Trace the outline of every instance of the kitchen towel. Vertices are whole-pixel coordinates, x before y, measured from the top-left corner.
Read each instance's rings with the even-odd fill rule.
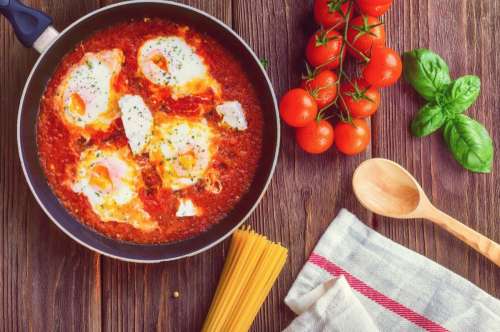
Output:
[[[496,332],[500,331],[500,301],[491,296],[463,278],[432,261],[392,241],[366,226],[347,210],[343,209],[328,228],[316,246],[308,261],[301,271],[285,299],[285,303],[299,316],[287,327],[286,332],[341,331],[430,331]]]

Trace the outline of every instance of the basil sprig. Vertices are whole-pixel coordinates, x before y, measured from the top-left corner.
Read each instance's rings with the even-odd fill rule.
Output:
[[[479,96],[481,83],[479,77],[471,75],[462,76],[456,80],[451,80],[446,62],[438,55],[427,49],[418,49],[404,53],[404,75],[406,79],[414,88],[428,103],[419,110],[411,124],[411,130],[414,136],[421,137],[429,135],[443,128],[443,137],[454,158],[465,168],[473,172],[490,173],[492,168],[494,153],[493,142],[484,126],[478,122],[463,114],[476,100]]]

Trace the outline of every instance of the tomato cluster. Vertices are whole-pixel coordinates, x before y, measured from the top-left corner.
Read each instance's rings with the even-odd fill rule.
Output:
[[[365,119],[375,113],[379,107],[381,98],[379,89],[393,84],[401,77],[402,67],[401,58],[397,52],[386,46],[385,28],[383,22],[378,18],[391,8],[393,0],[314,0],[314,18],[321,27],[309,40],[306,47],[307,73],[303,78],[301,87],[288,91],[282,98],[280,104],[280,113],[283,120],[289,125],[296,128],[296,140],[300,147],[307,152],[315,154],[323,153],[335,143],[338,150],[347,155],[353,155],[364,151],[369,144],[371,135],[369,126]],[[362,74],[352,79],[344,70],[344,64],[348,54],[356,62],[362,62]],[[329,120],[331,111],[335,111],[340,120],[333,127]]]

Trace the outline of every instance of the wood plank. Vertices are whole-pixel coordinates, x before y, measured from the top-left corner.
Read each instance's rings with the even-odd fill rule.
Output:
[[[0,33],[1,46],[0,51],[0,102],[2,110],[0,114],[0,205],[1,217],[0,237],[2,244],[0,248],[0,299],[0,331],[48,331],[52,330],[77,331],[100,331],[100,257],[72,241],[52,224],[37,205],[28,188],[22,174],[17,152],[16,133],[16,123],[18,102],[26,79],[37,57],[35,50],[24,49],[15,38],[11,28],[2,17]],[[90,1],[74,3],[49,2],[32,0],[23,2],[36,8],[40,8],[55,18],[55,26],[60,30],[82,14],[97,7],[97,1]]]
[[[224,260],[224,253],[227,246],[227,242],[195,257],[186,259],[176,262],[151,265],[145,265],[122,262],[102,257],[102,288],[103,292],[102,305],[103,331],[150,331],[154,330],[187,332],[200,330],[217,284]],[[181,1],[212,14],[231,26],[231,0],[225,0],[192,0],[190,1]],[[180,297],[176,299],[172,298],[173,291],[179,291]],[[118,1],[103,1],[102,5],[113,3]]]
[[[350,158],[344,157],[333,149],[323,155],[313,156],[305,153],[295,144],[294,131],[285,125],[282,129],[282,144],[278,167],[270,188],[263,201],[250,219],[250,224],[258,231],[277,241],[281,242],[290,250],[288,263],[254,323],[253,331],[279,331],[285,328],[295,315],[284,305],[283,300],[298,273],[323,232],[341,208],[347,208],[369,223],[371,215],[357,204],[351,190],[351,178],[354,167],[372,154],[370,149],[362,155]],[[314,23],[312,12],[312,1],[281,1],[258,0],[252,1],[236,0],[233,4],[235,30],[249,43],[259,56],[269,60],[269,74],[278,98],[289,89],[300,85],[300,78],[304,68],[304,52],[308,37],[318,28]]]
[[[496,241],[500,241],[499,207],[500,203],[500,164],[497,157],[494,171],[490,174],[473,174],[463,169],[455,162],[446,148],[440,134],[421,139],[411,137],[408,127],[414,114],[424,103],[406,83],[402,82],[385,92],[383,100],[383,110],[373,119],[377,134],[374,140],[374,155],[393,159],[409,169],[423,185],[424,189],[437,206],[473,228]],[[390,45],[401,51],[422,47],[429,48],[443,56],[449,64],[452,76],[456,78],[466,74],[476,74],[482,78],[482,94],[468,112],[470,116],[484,123],[498,146],[500,131],[493,125],[500,122],[499,101],[496,97],[500,84],[496,76],[500,71],[498,63],[500,56],[496,50],[498,39],[496,32],[500,25],[498,1],[458,1],[452,6],[445,0],[396,1],[386,18],[386,28]],[[500,297],[500,275],[496,267],[467,246],[436,227],[422,221],[400,222],[377,217],[380,232],[404,245],[425,255],[466,278],[486,290],[494,296]]]

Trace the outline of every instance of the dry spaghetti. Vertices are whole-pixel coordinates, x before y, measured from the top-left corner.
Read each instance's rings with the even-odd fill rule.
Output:
[[[249,229],[235,231],[232,239],[229,251],[215,295],[205,322],[202,331],[207,332],[232,331],[236,332],[249,330],[255,317],[270,291],[286,261],[287,255],[287,249],[278,244],[271,242],[264,236],[260,235]]]

